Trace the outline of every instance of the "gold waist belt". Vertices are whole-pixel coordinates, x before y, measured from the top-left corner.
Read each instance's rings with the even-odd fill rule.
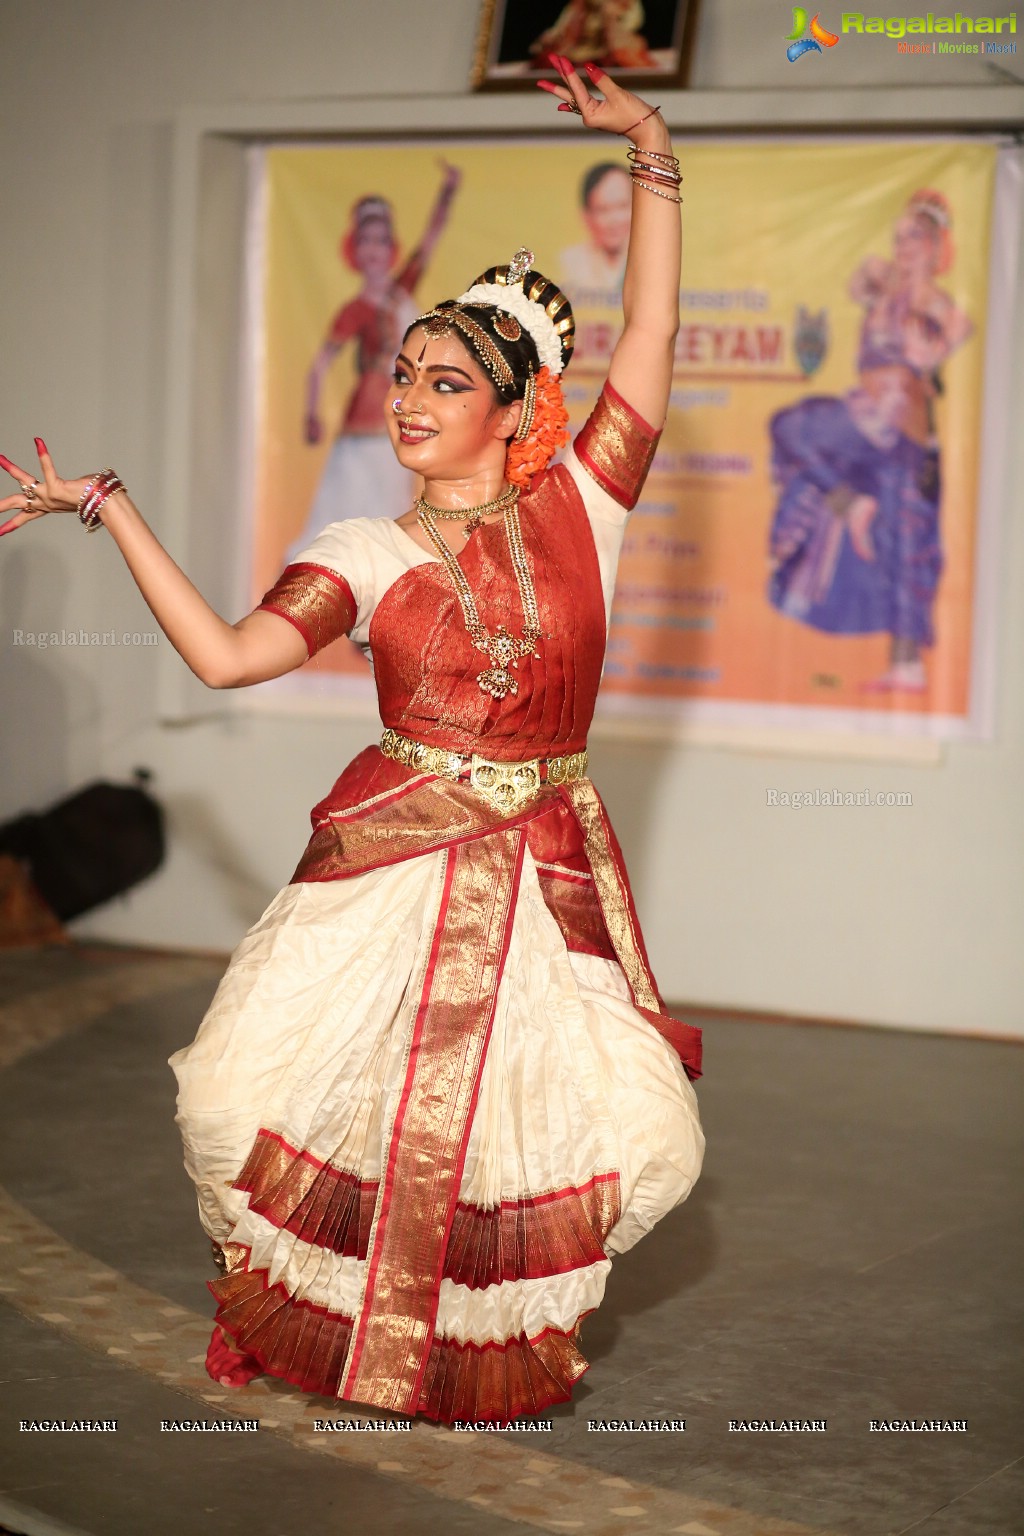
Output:
[[[421,743],[386,727],[381,738],[380,749],[384,755],[411,768],[455,780],[468,779],[470,784],[500,813],[514,813],[530,802],[537,794],[542,783],[563,784],[586,777],[588,758],[586,749],[565,756],[509,762],[492,761],[478,754],[466,755]]]

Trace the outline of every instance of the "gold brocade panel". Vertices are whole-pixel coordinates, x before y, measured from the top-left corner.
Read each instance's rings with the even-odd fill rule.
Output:
[[[344,1396],[401,1412],[414,1413],[432,1341],[447,1237],[454,1212],[478,1090],[512,926],[525,851],[525,832],[516,828],[449,848],[433,941],[411,1035],[404,1084],[391,1130],[368,1259],[366,1284],[343,1386]]]

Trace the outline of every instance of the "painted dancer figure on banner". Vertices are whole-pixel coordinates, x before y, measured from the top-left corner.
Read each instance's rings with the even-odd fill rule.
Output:
[[[391,203],[377,195],[364,196],[355,204],[339,251],[344,261],[364,279],[359,293],[336,311],[307,375],[304,427],[305,442],[317,445],[324,435],[319,403],[325,377],[344,348],[354,341],[357,378],[327,458],[303,530],[287,549],[287,559],[307,544],[329,523],[364,514],[370,505],[381,515],[398,516],[407,506],[414,489],[414,478],[396,462],[383,422],[382,410],[391,382],[394,355],[403,332],[417,311],[412,298],[445,226],[461,179],[460,169],[442,161],[443,181],[421,240],[396,273],[392,271],[400,254]]]
[[[603,161],[588,168],[580,182],[580,210],[589,240],[566,248],[559,255],[565,290],[576,304],[619,302],[629,243],[632,191],[628,170],[619,163]]]
[[[857,362],[858,385],[843,397],[812,396],[777,413],[771,420],[774,471],[781,488],[771,531],[770,599],[779,611],[823,631],[836,634],[888,633],[891,637],[889,665],[882,675],[863,686],[872,691],[924,692],[928,682],[922,652],[934,643],[933,604],[943,566],[940,526],[941,466],[934,405],[942,391],[941,364],[972,335],[973,323],[936,280],[953,264],[952,214],[944,195],[923,188],[912,195],[894,229],[892,259],[869,256],[850,280],[849,295],[864,308]]]
[[[218,1309],[205,1363],[216,1382],[238,1388],[266,1372],[312,1393],[431,1420],[507,1422],[567,1400],[586,1369],[580,1325],[600,1305],[613,1261],[687,1198],[701,1170],[705,1143],[693,1081],[701,1074],[701,1030],[671,1015],[652,974],[621,849],[588,768],[587,741],[602,673],[618,558],[666,419],[680,312],[679,163],[660,112],[591,66],[595,95],[565,59],[548,90],[590,130],[630,138],[634,200],[620,332],[598,402],[570,445],[562,375],[575,347],[572,304],[524,248],[416,318],[399,339],[385,415],[393,453],[424,489],[398,521],[373,513],[331,523],[288,565],[258,607],[232,625],[215,612],[159,542],[112,470],[63,481],[39,439],[39,478],[0,457],[19,490],[0,500],[6,535],[49,513],[72,512],[116,542],[157,622],[192,671],[211,687],[246,687],[294,670],[343,634],[371,655],[384,735],[356,755],[311,813],[312,834],[291,878],[237,946],[194,1039],[170,1058],[178,1081],[177,1122],[218,1276],[209,1282]]]
[[[643,34],[646,14],[641,0],[569,0],[553,25],[540,34],[529,49],[534,60],[545,61],[550,54],[567,56],[575,64],[595,63],[607,68],[649,68],[658,65]]]

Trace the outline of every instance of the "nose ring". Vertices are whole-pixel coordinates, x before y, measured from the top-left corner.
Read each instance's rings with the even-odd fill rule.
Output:
[[[397,415],[401,414],[402,408],[402,402],[400,397],[393,400],[391,406],[393,413]]]

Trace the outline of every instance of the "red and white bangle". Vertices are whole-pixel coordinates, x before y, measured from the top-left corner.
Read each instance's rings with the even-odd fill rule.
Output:
[[[78,515],[84,527],[90,532],[94,531],[102,525],[99,515],[100,508],[110,496],[126,489],[123,483],[114,471],[108,467],[89,482],[84,489],[78,505]]]
[[[675,203],[681,203],[682,199],[676,195],[682,182],[679,159],[672,155],[639,149],[635,144],[631,144],[626,156],[630,163],[630,176],[636,186]]]

